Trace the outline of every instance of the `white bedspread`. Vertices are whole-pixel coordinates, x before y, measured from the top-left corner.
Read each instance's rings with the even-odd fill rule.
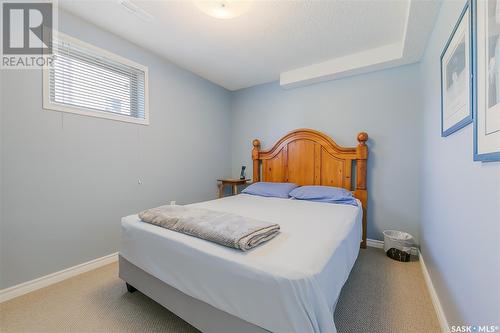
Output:
[[[122,240],[120,254],[133,264],[186,294],[203,301],[219,309],[273,332],[317,332],[327,333],[336,332],[333,320],[333,312],[342,287],[347,279],[358,254],[361,237],[361,227],[362,211],[359,207],[275,198],[267,198],[241,194],[236,196],[194,204],[192,206],[228,212],[280,224],[281,232],[276,238],[248,252],[243,252],[142,222],[134,215],[122,218]]]

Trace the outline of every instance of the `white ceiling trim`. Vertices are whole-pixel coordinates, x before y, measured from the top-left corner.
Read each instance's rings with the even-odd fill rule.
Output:
[[[418,62],[422,56],[428,36],[431,31],[441,3],[440,1],[428,1],[410,0],[409,2],[404,31],[401,42],[395,43],[349,55],[332,59],[319,63],[283,72],[280,75],[280,85],[285,88],[293,88],[321,82],[333,80],[355,75],[403,65]],[[428,17],[427,24],[422,24],[422,17]]]
[[[384,65],[401,59],[402,55],[401,43],[396,43],[377,48],[342,57],[336,58],[323,62],[289,71],[280,74],[280,85],[286,88],[290,88],[332,80],[376,70],[384,68]]]

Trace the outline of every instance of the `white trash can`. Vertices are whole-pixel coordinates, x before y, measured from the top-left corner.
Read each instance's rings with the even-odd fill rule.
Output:
[[[396,260],[406,262],[410,260],[411,252],[414,246],[414,240],[413,236],[408,233],[400,231],[394,230],[386,230],[383,232],[384,236],[384,250],[389,257]]]

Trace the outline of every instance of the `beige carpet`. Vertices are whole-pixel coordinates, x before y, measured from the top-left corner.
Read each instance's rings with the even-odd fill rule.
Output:
[[[112,264],[1,304],[0,305],[0,332],[41,332],[198,332],[194,328],[139,292],[132,294],[126,292],[125,284],[117,277],[117,264]],[[386,257],[382,250],[370,248],[362,251],[340,297],[335,314],[335,321],[339,332],[399,333],[410,332],[426,333],[439,332],[439,327],[418,262],[402,263],[394,261]]]

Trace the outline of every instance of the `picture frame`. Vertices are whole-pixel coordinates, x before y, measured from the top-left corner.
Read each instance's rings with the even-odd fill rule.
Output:
[[[472,40],[474,62],[473,67],[474,78],[473,83],[473,112],[474,122],[473,157],[474,161],[491,162],[500,160],[500,17],[497,13],[500,9],[496,1],[471,0],[472,22],[473,29],[472,33],[473,41]]]
[[[473,63],[471,44],[472,46],[472,28],[470,2],[467,1],[456,24],[453,29],[449,38],[441,54],[440,60],[441,70],[441,136],[445,137],[472,123],[473,119],[472,102],[472,73]]]

